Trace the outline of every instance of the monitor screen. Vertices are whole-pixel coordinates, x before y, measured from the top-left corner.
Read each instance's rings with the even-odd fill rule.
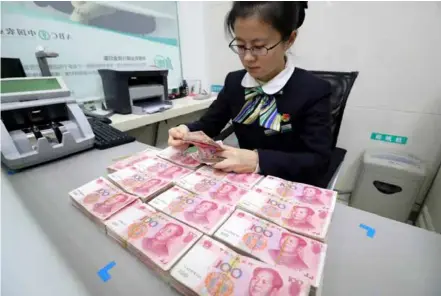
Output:
[[[26,75],[20,59],[16,58],[11,58],[1,57],[1,78],[9,78],[22,77],[26,77]]]
[[[32,79],[26,78],[28,79],[6,80],[1,80],[1,93],[4,94],[23,92],[42,91],[59,90],[62,88],[57,79],[56,78],[36,79]]]

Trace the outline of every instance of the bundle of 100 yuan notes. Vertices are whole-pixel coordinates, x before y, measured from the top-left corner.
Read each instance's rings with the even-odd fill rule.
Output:
[[[72,203],[76,207],[99,226],[104,230],[104,221],[119,211],[132,203],[138,199],[137,197],[126,193],[103,177],[100,177],[74,190],[69,193]]]
[[[309,283],[314,296],[319,289],[326,257],[327,245],[318,241],[299,235],[292,233],[277,225],[241,210],[236,210],[233,214],[216,232],[214,237],[248,256],[251,256],[271,265],[281,268],[287,268],[300,279]]]
[[[107,172],[112,173],[125,168],[133,166],[135,163],[152,158],[156,157],[158,152],[157,150],[150,149],[146,149],[146,150],[139,152],[116,161],[107,167]]]
[[[238,203],[238,207],[251,213],[281,226],[293,232],[321,241],[325,241],[334,210],[335,203],[330,206],[323,206],[302,203],[291,199],[283,199],[265,192],[258,188],[254,188],[245,194]]]
[[[106,222],[107,232],[113,238],[121,245],[127,249],[144,263],[162,276],[166,276],[167,272],[190,248],[202,235],[199,231],[165,214],[158,211],[146,204],[141,203],[137,203],[127,208],[115,215]]]
[[[175,186],[154,198],[148,203],[153,207],[176,219],[181,221],[193,227],[206,234],[211,235],[215,232],[230,215],[234,211],[234,207],[223,204],[211,199],[204,198],[185,190]]]
[[[186,176],[175,182],[175,184],[204,198],[211,199],[221,203],[227,204],[234,207],[239,201],[247,192],[247,190],[231,183],[223,181],[216,180],[206,176],[198,172],[195,172],[191,174]]]
[[[196,172],[216,180],[229,182],[230,183],[245,189],[250,189],[257,185],[264,177],[262,175],[251,173],[227,173],[220,170],[215,169],[210,166],[204,166],[199,168]]]
[[[256,296],[261,295],[284,296],[307,296],[311,287],[305,282],[300,280],[286,269],[279,269],[273,266],[245,256],[240,255],[223,244],[207,236],[203,236],[171,270],[172,284],[176,289],[187,295],[203,295],[222,296],[245,295]]]

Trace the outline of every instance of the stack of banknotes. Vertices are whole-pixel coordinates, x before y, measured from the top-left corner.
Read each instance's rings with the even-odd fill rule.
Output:
[[[206,176],[198,172],[195,172],[176,181],[175,180],[175,184],[200,196],[209,199],[235,207],[239,201],[248,191],[238,186],[228,182],[216,180]]]
[[[143,151],[142,151],[133,155],[122,159],[115,162],[109,166],[107,167],[107,171],[110,173],[126,168],[132,166],[136,163],[150,158],[156,157],[158,151],[154,150],[148,149]]]
[[[216,296],[231,295],[243,295],[256,296],[260,295],[283,296],[308,296],[310,288],[308,283],[297,277],[295,273],[289,271],[289,269],[280,269],[276,267],[245,256],[240,255],[223,244],[205,235],[199,240],[177,264],[171,270],[172,284],[176,289],[187,295],[211,295]]]
[[[305,184],[287,181],[273,176],[267,176],[255,187],[283,199],[286,199],[302,203],[333,208],[337,199],[337,192]]]
[[[325,242],[327,233],[334,209],[335,201],[331,206],[307,204],[290,199],[284,199],[266,192],[259,188],[259,186],[251,190],[241,198],[238,207],[258,216],[275,223],[293,232]]]
[[[222,141],[215,141],[209,137],[202,131],[198,131],[194,132],[189,132],[183,139],[183,141],[196,147],[197,147],[197,152],[190,155],[201,163],[210,164],[216,163],[222,161],[224,158],[217,155],[217,153],[223,151],[222,145]]]
[[[137,196],[143,200],[143,201],[147,201],[158,194],[166,190],[172,186],[172,182],[170,180],[166,180],[159,178],[152,174],[148,174],[139,172],[135,167],[130,167],[120,170],[108,175],[108,178],[123,189],[125,191],[129,193]]]
[[[163,180],[173,181],[181,178],[193,172],[193,171],[187,168],[177,165],[156,157],[152,158],[145,160],[141,161],[134,164],[133,167],[140,172]]]
[[[150,157],[131,166],[108,175],[109,179],[125,190],[125,191],[138,196],[144,201],[148,200],[171,187],[174,181],[189,174],[193,171],[161,159],[157,157]]]
[[[257,184],[264,178],[262,175],[250,173],[241,174],[239,173],[227,173],[220,170],[215,169],[210,166],[203,166],[196,171],[204,175],[213,179],[225,181],[246,189],[251,189]]]
[[[76,207],[99,226],[105,230],[104,221],[116,213],[137,200],[137,197],[126,193],[104,178],[100,177],[74,190],[69,193],[72,203]]]
[[[207,199],[192,193],[179,187],[175,186],[156,197],[148,203],[149,205],[193,227],[206,234],[211,235],[215,232],[230,215],[234,211],[234,207],[223,204],[212,199]]]
[[[173,147],[168,147],[158,153],[158,156],[169,161],[181,166],[194,170],[200,166],[202,164],[198,160],[193,157],[185,152]]]
[[[138,199],[138,200],[129,205],[105,221],[105,225],[107,234],[118,242],[122,247],[127,248],[128,233],[127,230],[130,224],[143,218],[144,217],[150,217],[156,214],[157,212],[155,209],[144,203]]]
[[[300,235],[294,234],[281,227],[241,210],[236,210],[233,214],[219,229],[213,236],[242,253],[248,256],[254,257],[264,262],[282,269],[287,268],[299,279],[303,280],[311,285],[311,294],[317,295],[321,281],[326,254],[327,245],[317,241]]]
[[[121,245],[125,247],[145,264],[163,276],[191,247],[203,235],[199,231],[156,210],[146,204],[136,203],[111,218],[106,224],[108,234],[117,240]]]

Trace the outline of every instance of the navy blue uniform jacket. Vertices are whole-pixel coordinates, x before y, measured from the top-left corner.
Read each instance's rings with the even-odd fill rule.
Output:
[[[300,68],[295,68],[294,72],[284,87],[281,95],[276,96],[276,101],[279,114],[289,114],[289,122],[282,122],[282,126],[291,124],[292,129],[286,132],[269,135],[265,134],[265,129],[259,126],[257,121],[253,124],[249,125],[233,123],[235,133],[238,139],[240,148],[253,150],[258,149],[260,172],[265,175],[271,175],[292,181],[306,183],[314,185],[318,183],[327,169],[332,148],[331,119],[331,104],[330,100],[331,88],[329,83]],[[237,116],[245,103],[244,88],[240,83],[245,74],[245,69],[227,74],[223,89],[204,115],[197,121],[187,125],[191,131],[203,130],[210,137],[216,137],[229,121]]]

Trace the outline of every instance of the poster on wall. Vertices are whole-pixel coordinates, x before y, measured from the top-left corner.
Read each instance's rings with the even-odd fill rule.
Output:
[[[96,70],[100,69],[129,70],[145,70],[168,69],[168,88],[177,88],[181,80],[181,66],[178,33],[177,8],[176,2],[118,1],[107,2],[77,1],[16,1],[14,2],[1,2],[1,57],[20,58],[27,76],[41,76],[35,55],[37,48],[42,47],[47,51],[57,53],[59,57],[47,59],[52,76],[63,76],[74,97],[79,98],[103,98],[101,78]]]

